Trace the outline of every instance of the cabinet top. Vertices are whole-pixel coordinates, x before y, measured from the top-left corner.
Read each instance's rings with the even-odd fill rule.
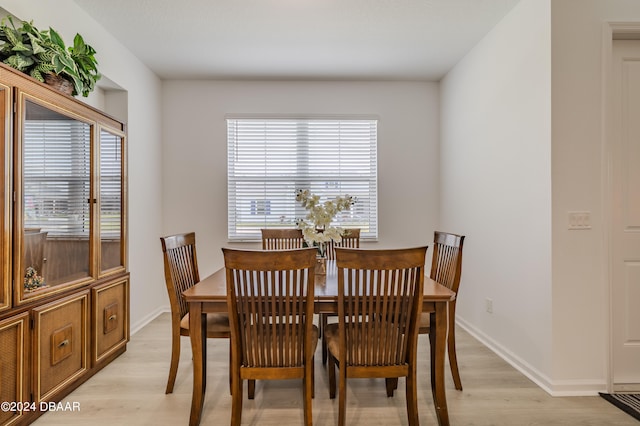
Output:
[[[34,78],[5,64],[0,62],[0,85],[18,88],[18,90],[31,94],[45,101],[63,108],[72,110],[78,108],[82,108],[85,115],[89,115],[90,118],[118,129],[123,132],[126,132],[126,126],[124,122],[79,99],[61,92],[46,84],[40,82]],[[91,110],[91,115],[86,112]]]

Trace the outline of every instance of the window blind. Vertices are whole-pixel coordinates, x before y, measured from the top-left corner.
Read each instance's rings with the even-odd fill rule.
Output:
[[[295,219],[304,218],[307,212],[295,200],[296,190],[307,189],[324,200],[351,194],[357,200],[350,210],[339,213],[333,223],[338,226],[360,228],[362,239],[377,239],[378,234],[377,215],[377,120],[351,119],[246,119],[227,119],[228,157],[228,239],[233,240],[260,240],[260,228],[295,227]]]
[[[105,130],[101,130],[100,135],[100,231],[102,240],[107,238],[114,239],[121,238],[122,228],[122,181],[123,177],[122,146],[122,138]]]
[[[49,232],[49,236],[78,237],[88,237],[89,233],[90,207],[88,201],[90,197],[90,157],[91,129],[89,125],[78,121],[77,120],[26,120],[24,125],[23,146],[24,166],[23,170],[24,228],[38,228]]]

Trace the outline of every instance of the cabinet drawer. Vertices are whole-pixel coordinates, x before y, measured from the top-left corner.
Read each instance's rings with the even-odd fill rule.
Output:
[[[34,309],[34,347],[34,400],[37,404],[42,400],[47,400],[57,391],[84,374],[88,368],[88,312],[89,294],[87,290],[74,295]]]
[[[97,363],[114,352],[125,346],[129,339],[129,325],[128,310],[129,299],[128,295],[129,283],[128,279],[123,279],[97,286],[92,289],[92,299],[94,304],[93,317],[93,334],[94,338],[93,353],[93,358],[94,364]]]
[[[25,371],[27,355],[26,349],[28,322],[28,313],[23,314],[0,321],[0,401],[5,402],[23,402],[28,401],[27,397],[25,375]],[[0,424],[5,425],[9,425],[19,420],[23,413],[19,412],[20,407],[16,406],[9,409],[0,411]],[[14,411],[14,408],[19,410]]]

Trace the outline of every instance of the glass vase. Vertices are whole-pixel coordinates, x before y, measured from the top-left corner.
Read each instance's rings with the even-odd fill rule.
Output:
[[[326,256],[317,255],[316,257],[315,274],[318,275],[326,275]]]

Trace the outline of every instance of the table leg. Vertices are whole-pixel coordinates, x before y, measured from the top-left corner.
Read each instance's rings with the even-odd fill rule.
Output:
[[[430,343],[431,365],[431,385],[438,423],[441,426],[448,426],[449,422],[444,381],[444,363],[446,342],[447,330],[447,303],[434,303],[435,307],[435,312],[430,312],[430,317],[431,329],[429,335]]]
[[[193,365],[193,388],[190,418],[189,425],[194,426],[199,425],[202,411],[206,386],[206,322],[206,316],[202,314],[202,307],[200,303],[190,303],[189,311],[190,313],[190,338],[192,347]]]

